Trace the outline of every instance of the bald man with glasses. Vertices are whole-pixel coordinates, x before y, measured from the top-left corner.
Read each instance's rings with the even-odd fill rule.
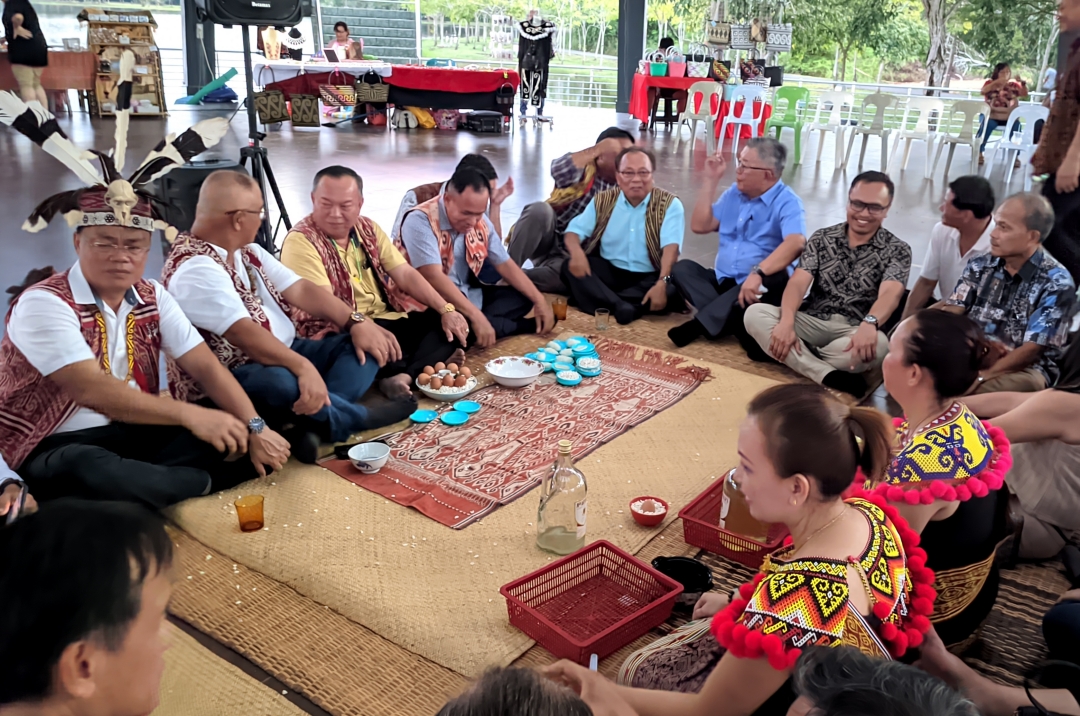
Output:
[[[886,173],[871,171],[856,176],[850,188],[846,222],[816,231],[808,241],[799,266],[789,281],[779,307],[758,303],[747,309],[744,319],[746,330],[768,354],[821,385],[862,397],[869,386],[861,374],[880,365],[888,349],[888,337],[880,328],[900,305],[910,270],[911,248],[882,226],[893,200],[894,185]]]

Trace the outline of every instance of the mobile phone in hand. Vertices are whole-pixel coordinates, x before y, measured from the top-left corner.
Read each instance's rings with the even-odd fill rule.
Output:
[[[11,525],[21,514],[25,505],[27,490],[25,483],[20,483],[20,488],[18,497],[12,503],[5,517],[5,525]]]

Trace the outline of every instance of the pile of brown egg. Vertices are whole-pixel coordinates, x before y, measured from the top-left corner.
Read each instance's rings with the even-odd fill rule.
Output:
[[[432,366],[426,366],[417,378],[417,383],[432,390],[439,390],[444,387],[451,388],[463,388],[467,386],[469,378],[473,375],[471,369],[463,365],[459,367],[456,363],[446,364],[439,362]]]

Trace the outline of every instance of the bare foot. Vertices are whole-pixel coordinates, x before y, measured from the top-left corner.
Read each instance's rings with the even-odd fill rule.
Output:
[[[387,398],[394,399],[407,397],[411,395],[411,381],[410,376],[406,373],[401,373],[381,380],[379,384],[379,389]]]
[[[463,349],[457,348],[447,361],[447,364],[452,363],[457,364],[459,367],[463,365],[465,358],[465,353]]]

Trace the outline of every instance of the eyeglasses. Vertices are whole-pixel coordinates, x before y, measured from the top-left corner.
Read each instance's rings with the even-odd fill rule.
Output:
[[[113,243],[102,241],[95,241],[90,243],[91,248],[98,253],[108,255],[119,253],[133,258],[142,256],[148,253],[150,249],[150,245],[131,246],[133,245],[120,245]]]
[[[870,204],[857,200],[849,199],[849,205],[856,213],[866,211],[872,215],[879,215],[885,212],[891,205]]]
[[[237,209],[226,212],[224,212],[226,216],[230,216],[231,217],[237,214],[251,214],[258,215],[260,221],[265,220],[266,216],[265,209],[255,210]]]
[[[627,180],[631,180],[637,178],[644,180],[648,179],[652,175],[653,171],[651,170],[627,171],[620,171],[618,173]]]
[[[769,171],[773,171],[773,168],[769,167],[758,167],[747,165],[741,162],[736,166],[736,171],[745,170]]]

